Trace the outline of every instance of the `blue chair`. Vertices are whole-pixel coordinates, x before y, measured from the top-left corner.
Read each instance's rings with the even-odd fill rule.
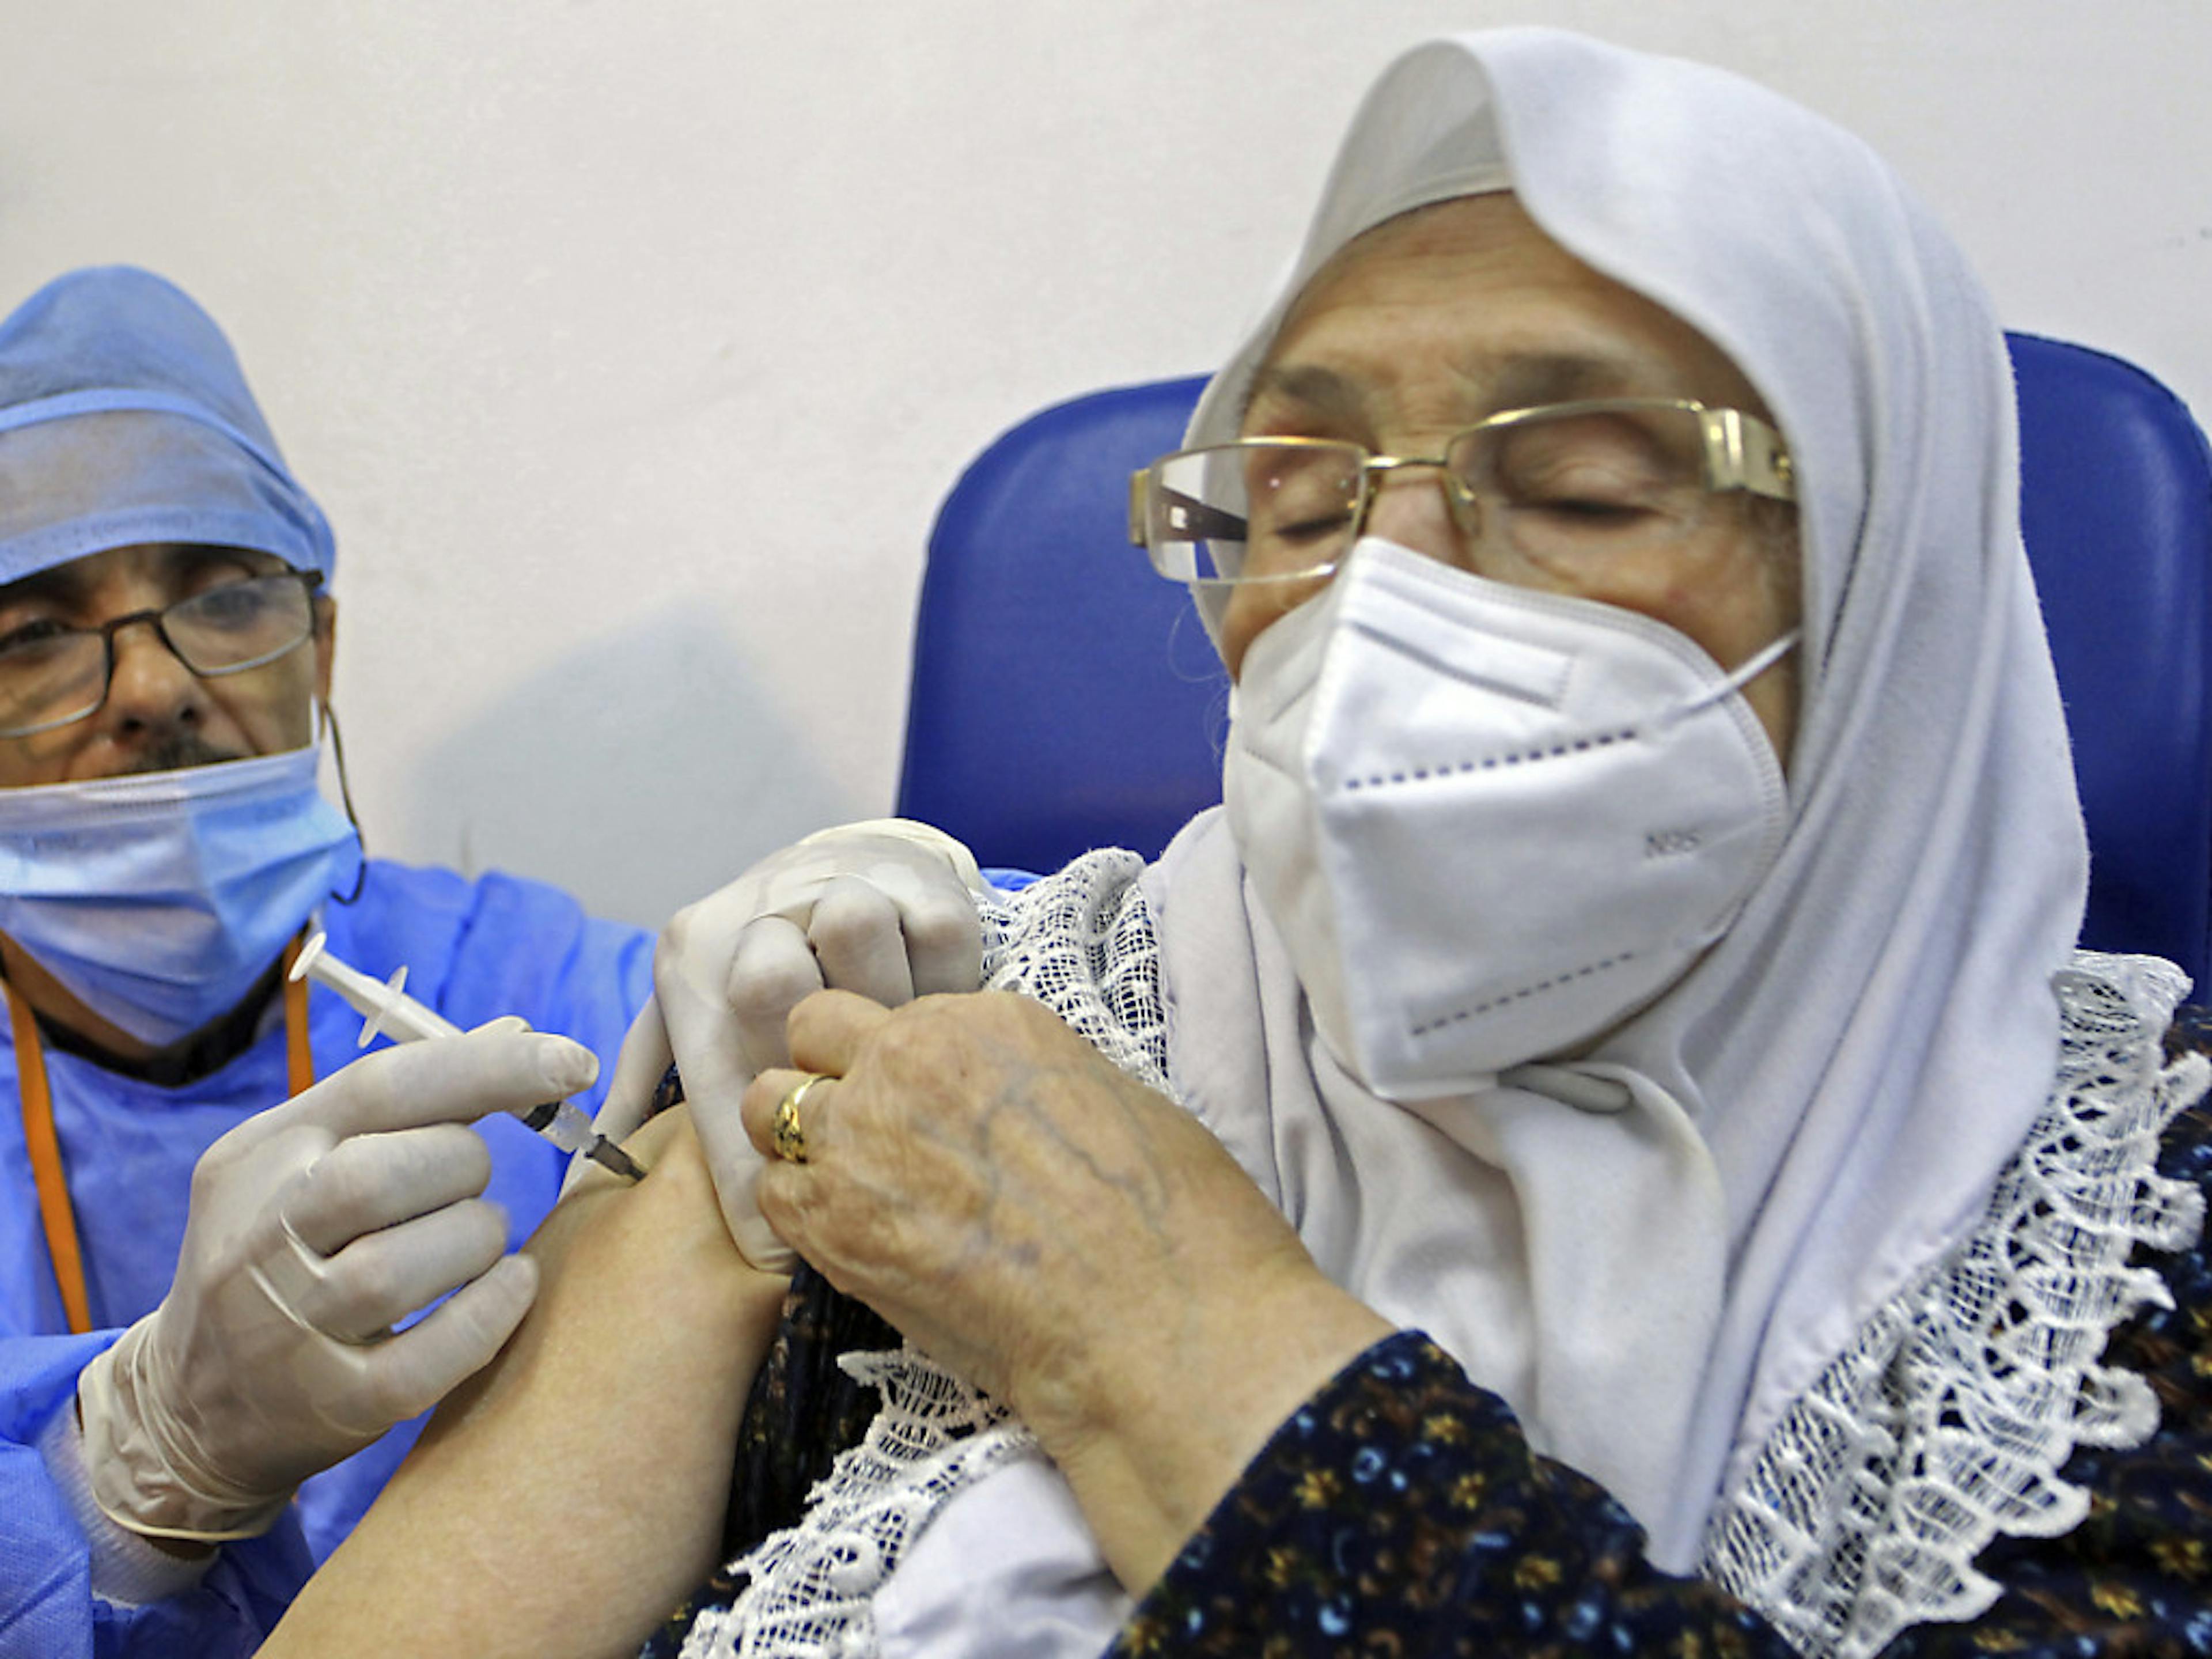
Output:
[[[1095,846],[1122,845],[1152,856],[1194,812],[1218,800],[1221,743],[1228,710],[1228,679],[1182,587],[1160,580],[1127,538],[1129,473],[1177,447],[1202,377],[1099,392],[1039,412],[1000,438],[971,465],[944,503],[932,533],[919,611],[898,811],[961,836],[987,865],[1048,872]]]
[[[1217,801],[1228,683],[1181,588],[1156,578],[1126,538],[1127,475],[1177,445],[1203,379],[1191,378],[1101,392],[1042,411],[1004,434],[974,462],[945,502],[932,535],[920,607],[898,810],[960,836],[986,863],[1043,872],[1094,846],[1122,845],[1152,856],[1193,813]],[[2203,984],[2212,936],[2212,455],[2186,408],[2160,383],[2123,360],[2057,341],[2013,335],[2023,452],[2023,525],[2067,708],[2094,859],[2084,945],[2166,956]]]

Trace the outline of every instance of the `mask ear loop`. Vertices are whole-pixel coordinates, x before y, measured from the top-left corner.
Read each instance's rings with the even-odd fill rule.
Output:
[[[1769,643],[1712,686],[1675,708],[1656,724],[1663,730],[1741,690],[1799,643],[1801,630],[1792,629]]]
[[[344,812],[356,834],[360,850],[355,881],[350,891],[342,897],[334,890],[329,896],[341,904],[350,905],[358,900],[365,883],[368,858],[366,842],[350,796],[342,736],[333,709],[325,699],[318,698],[315,707],[330,738]]]

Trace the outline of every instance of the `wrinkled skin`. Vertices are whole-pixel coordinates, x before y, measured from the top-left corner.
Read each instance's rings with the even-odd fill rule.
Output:
[[[793,1061],[837,1079],[813,1086],[801,1103],[808,1163],[771,1162],[759,1183],[763,1215],[835,1284],[880,1311],[933,1356],[1015,1407],[1072,1480],[1117,1573],[1133,1589],[1150,1582],[1282,1415],[1390,1327],[1322,1277],[1291,1229],[1211,1134],[1172,1102],[1124,1075],[1054,1015],[1030,1000],[1004,993],[926,999],[894,1012],[848,994],[827,992],[801,1003],[790,1021]],[[803,1073],[764,1072],[745,1093],[745,1122],[757,1146],[770,1152],[776,1104]],[[1170,1445],[1152,1433],[1164,1421],[1181,1425]]]

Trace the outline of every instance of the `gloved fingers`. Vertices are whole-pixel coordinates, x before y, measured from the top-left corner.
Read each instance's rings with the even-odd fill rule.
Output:
[[[799,1261],[797,1251],[782,1239],[759,1211],[757,1194],[748,1200],[748,1206],[738,1219],[732,1220],[726,1205],[725,1218],[741,1256],[752,1267],[763,1273],[788,1274],[794,1271]]]
[[[366,1343],[434,1301],[489,1272],[507,1251],[507,1218],[499,1205],[472,1198],[355,1239],[340,1250],[315,1262],[313,1270],[289,1288],[289,1310],[302,1324],[342,1342]]]
[[[337,1144],[330,1129],[312,1119],[286,1118],[282,1106],[252,1115],[219,1138],[199,1158],[191,1174],[190,1215],[203,1224],[242,1227]]]
[[[535,1297],[538,1279],[537,1263],[526,1255],[506,1255],[411,1327],[358,1352],[365,1398],[361,1401],[371,1417],[387,1422],[401,1421],[427,1409],[489,1361],[519,1326]]]
[[[705,1101],[690,1102],[694,1128],[715,1184],[718,1200],[733,1241],[749,1261],[764,1271],[787,1271],[789,1259],[781,1255],[781,1246],[759,1218],[754,1190],[762,1160],[747,1137],[741,1109],[743,1086],[735,1092],[722,1092]]]
[[[971,993],[981,988],[982,979],[981,927],[975,895],[963,887],[935,887],[902,904],[902,921],[914,995]]]
[[[757,1186],[764,1159],[749,1138],[740,1097],[724,1103],[724,1109],[703,1115],[693,1109],[693,1125],[714,1178],[725,1223],[742,1257],[763,1272],[789,1273],[796,1263],[796,1255],[759,1214]]]
[[[722,1052],[730,1035],[707,1028],[678,1036],[678,1061],[685,1076],[687,1098],[694,1096],[693,1073],[699,1071],[699,1085],[708,1092],[736,1094],[757,1070],[786,1062],[785,1023],[793,1006],[824,986],[823,969],[805,931],[793,921],[775,915],[753,919],[738,934],[730,963],[725,994],[727,1015],[733,1024],[737,1053]]]
[[[277,1200],[283,1222],[311,1249],[327,1258],[364,1235],[437,1211],[482,1192],[491,1176],[491,1155],[477,1133],[460,1123],[434,1123],[411,1129],[354,1135],[331,1147],[294,1179]]]
[[[824,987],[850,990],[886,1006],[899,1006],[911,1000],[915,993],[900,907],[881,889],[860,877],[847,874],[832,878],[815,901],[806,933],[821,970],[820,981]]]
[[[742,1228],[752,1217],[752,1175],[757,1164],[744,1136],[738,1108],[744,1088],[765,1054],[781,1054],[784,1042],[783,1022],[791,1006],[820,987],[819,967],[800,927],[782,916],[757,915],[735,933],[717,933],[704,946],[697,928],[687,928],[680,943],[671,928],[656,953],[656,996],[696,1128],[734,1239],[744,1244]],[[710,945],[720,957],[696,954]]]
[[[854,825],[822,833],[765,859],[718,894],[679,913],[665,930],[655,954],[656,1000],[730,1231],[747,1259],[763,1267],[790,1260],[760,1218],[753,1194],[760,1159],[745,1134],[740,1104],[746,1083],[763,1067],[789,1063],[786,1021],[798,1004],[828,984],[861,988],[889,1001],[906,1001],[918,988],[975,989],[981,933],[970,888],[974,864],[957,842],[920,826],[894,823]],[[932,948],[926,985],[919,984],[908,963],[908,919],[919,916]],[[944,937],[963,923],[975,945]]]
[[[649,997],[634,1018],[620,1049],[608,1091],[593,1123],[598,1132],[619,1143],[642,1124],[656,1089],[675,1057],[656,997]]]
[[[466,1123],[495,1111],[523,1111],[550,1099],[565,1097],[588,1087],[598,1074],[598,1060],[590,1050],[564,1036],[504,1028],[504,1021],[459,1037],[414,1042],[368,1054],[264,1116],[307,1117],[322,1123],[339,1138],[442,1122]]]

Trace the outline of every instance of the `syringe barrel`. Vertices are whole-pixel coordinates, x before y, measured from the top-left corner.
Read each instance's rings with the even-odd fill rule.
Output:
[[[546,1103],[519,1114],[526,1126],[548,1139],[563,1152],[573,1153],[582,1151],[591,1144],[595,1133],[590,1116],[570,1102],[563,1100]]]

